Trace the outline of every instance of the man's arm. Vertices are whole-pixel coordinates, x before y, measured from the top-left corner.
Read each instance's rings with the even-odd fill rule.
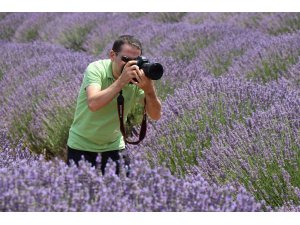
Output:
[[[136,68],[135,61],[131,61],[130,63],[127,63],[120,77],[111,85],[107,88],[103,90],[99,87],[95,85],[89,85],[86,90],[88,107],[93,112],[94,112],[100,109],[106,105],[113,100],[116,95],[120,92],[125,85],[129,83],[132,79],[136,77]]]
[[[122,88],[122,86],[118,83],[120,82],[115,81],[112,85],[107,88],[103,90],[99,89],[101,88],[95,85],[89,85],[86,90],[88,106],[91,111],[94,112],[100,109],[106,105],[113,100],[114,97],[119,93]]]
[[[132,81],[135,84],[139,87],[144,90],[146,101],[146,111],[150,118],[154,120],[159,120],[161,117],[161,103],[156,94],[155,86],[154,85],[154,81],[145,76],[143,70],[138,70],[137,76],[136,78],[138,82]]]
[[[146,111],[150,118],[154,120],[159,120],[161,116],[161,103],[157,96],[154,87],[152,91],[145,93],[146,103]]]

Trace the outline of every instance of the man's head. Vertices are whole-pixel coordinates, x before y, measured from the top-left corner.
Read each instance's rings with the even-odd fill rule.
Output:
[[[119,77],[125,64],[126,64],[127,60],[131,60],[135,59],[142,54],[142,46],[140,41],[133,36],[129,35],[121,35],[114,43],[112,49],[109,54],[110,58],[112,61],[112,65],[113,75],[117,78]]]

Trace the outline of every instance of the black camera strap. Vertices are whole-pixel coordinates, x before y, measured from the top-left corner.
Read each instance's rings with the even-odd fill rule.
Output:
[[[118,112],[120,124],[120,130],[124,138],[125,143],[136,145],[140,143],[145,137],[146,136],[147,124],[146,105],[146,99],[144,99],[144,106],[143,119],[141,124],[141,128],[138,141],[131,141],[127,140],[127,139],[124,122],[124,98],[122,94],[122,90],[121,90],[117,99]]]

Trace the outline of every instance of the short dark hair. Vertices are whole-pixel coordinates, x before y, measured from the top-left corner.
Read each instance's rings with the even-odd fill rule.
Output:
[[[115,52],[120,52],[121,50],[122,45],[127,44],[128,44],[137,48],[142,51],[142,45],[140,41],[133,36],[131,35],[120,35],[117,40],[116,39],[113,45],[112,50]]]

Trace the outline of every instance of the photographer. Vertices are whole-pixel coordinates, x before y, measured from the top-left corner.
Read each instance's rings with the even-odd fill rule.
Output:
[[[67,161],[69,165],[72,159],[77,165],[82,156],[94,166],[96,165],[96,160],[98,153],[101,153],[101,169],[103,176],[105,173],[105,167],[109,157],[116,163],[116,174],[120,173],[120,158],[123,157],[127,169],[129,169],[130,158],[125,153],[125,142],[122,134],[120,130],[120,124],[117,106],[117,97],[121,91],[125,101],[123,117],[126,120],[128,114],[132,108],[137,102],[144,103],[144,97],[146,102],[145,109],[148,116],[154,120],[158,120],[161,116],[161,104],[156,94],[154,83],[151,79],[146,76],[144,70],[137,65],[137,59],[142,53],[142,47],[140,41],[130,35],[122,35],[114,43],[112,49],[109,54],[109,59],[101,60],[93,62],[87,67],[79,93],[73,122],[70,129],[67,145],[68,154]]]

